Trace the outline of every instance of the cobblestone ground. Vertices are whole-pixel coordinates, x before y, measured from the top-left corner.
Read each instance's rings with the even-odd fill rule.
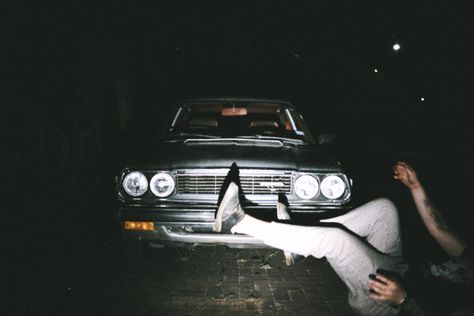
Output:
[[[136,269],[137,275],[128,276],[148,283],[143,294],[148,303],[144,312],[155,311],[165,314],[232,315],[273,314],[284,315],[346,315],[350,313],[346,303],[347,293],[344,286],[327,263],[322,260],[308,259],[290,268],[284,264],[282,252],[274,250],[238,250],[221,247],[206,247],[184,252],[175,252],[165,261],[159,253],[143,264],[143,269]],[[150,276],[147,271],[154,271]],[[161,253],[167,255],[170,251]],[[120,310],[126,310],[124,305]]]
[[[95,314],[108,315],[285,315],[351,315],[347,302],[347,290],[343,284],[326,261],[308,258],[290,267],[285,266],[282,252],[274,249],[230,249],[223,246],[210,246],[190,249],[175,248],[165,249],[157,249],[142,262],[130,264],[124,263],[119,252],[112,249],[105,257],[103,249],[77,258],[69,257],[69,263],[64,266],[49,267],[49,272],[43,274],[31,288],[26,284],[23,292],[30,296],[18,302],[12,314],[51,314],[64,315],[68,314],[85,315]]]

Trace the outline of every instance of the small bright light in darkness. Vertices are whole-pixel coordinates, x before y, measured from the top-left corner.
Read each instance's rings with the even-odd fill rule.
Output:
[[[378,69],[376,68],[372,71],[374,71],[374,73],[378,73]]]
[[[420,99],[422,102],[426,100],[425,99],[424,97],[420,97],[422,98]]]
[[[401,47],[400,44],[396,43],[393,45],[393,50],[395,51],[399,51]]]

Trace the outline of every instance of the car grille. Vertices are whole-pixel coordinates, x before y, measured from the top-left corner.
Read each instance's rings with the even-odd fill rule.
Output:
[[[291,192],[291,175],[259,175],[255,176],[249,175],[241,175],[240,177],[241,187],[245,195],[266,194],[275,194],[282,193],[287,194]],[[225,178],[225,175],[177,175],[177,194],[219,194]]]

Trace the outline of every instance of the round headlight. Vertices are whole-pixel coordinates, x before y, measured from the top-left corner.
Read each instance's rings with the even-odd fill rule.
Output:
[[[173,178],[169,174],[163,173],[159,173],[152,177],[152,178],[150,182],[150,188],[154,195],[158,197],[166,197],[170,195],[173,191],[175,187],[175,182]]]
[[[324,178],[321,183],[321,191],[324,196],[329,199],[336,199],[342,196],[345,191],[346,187],[345,183],[341,177],[333,175]]]
[[[295,182],[295,187],[294,189],[297,196],[303,199],[310,199],[316,196],[319,190],[319,186],[318,182],[315,177],[314,177],[310,175],[301,175]]]
[[[147,190],[148,186],[148,182],[146,178],[142,173],[138,172],[132,172],[125,176],[125,177],[122,184],[124,189],[126,193],[132,196],[140,196],[144,194]]]

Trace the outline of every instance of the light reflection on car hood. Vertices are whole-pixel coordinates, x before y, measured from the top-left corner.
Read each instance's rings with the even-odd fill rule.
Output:
[[[255,168],[308,171],[317,170],[321,171],[336,172],[341,170],[339,165],[324,152],[314,145],[297,145],[265,140],[257,146],[249,145],[242,145],[241,139],[219,142],[208,139],[203,140],[187,142],[184,140],[160,143],[150,149],[143,159],[143,163],[134,165],[137,167],[154,169],[158,168],[164,170],[199,168],[228,168],[235,162],[239,168]],[[244,139],[244,143],[249,141]]]

